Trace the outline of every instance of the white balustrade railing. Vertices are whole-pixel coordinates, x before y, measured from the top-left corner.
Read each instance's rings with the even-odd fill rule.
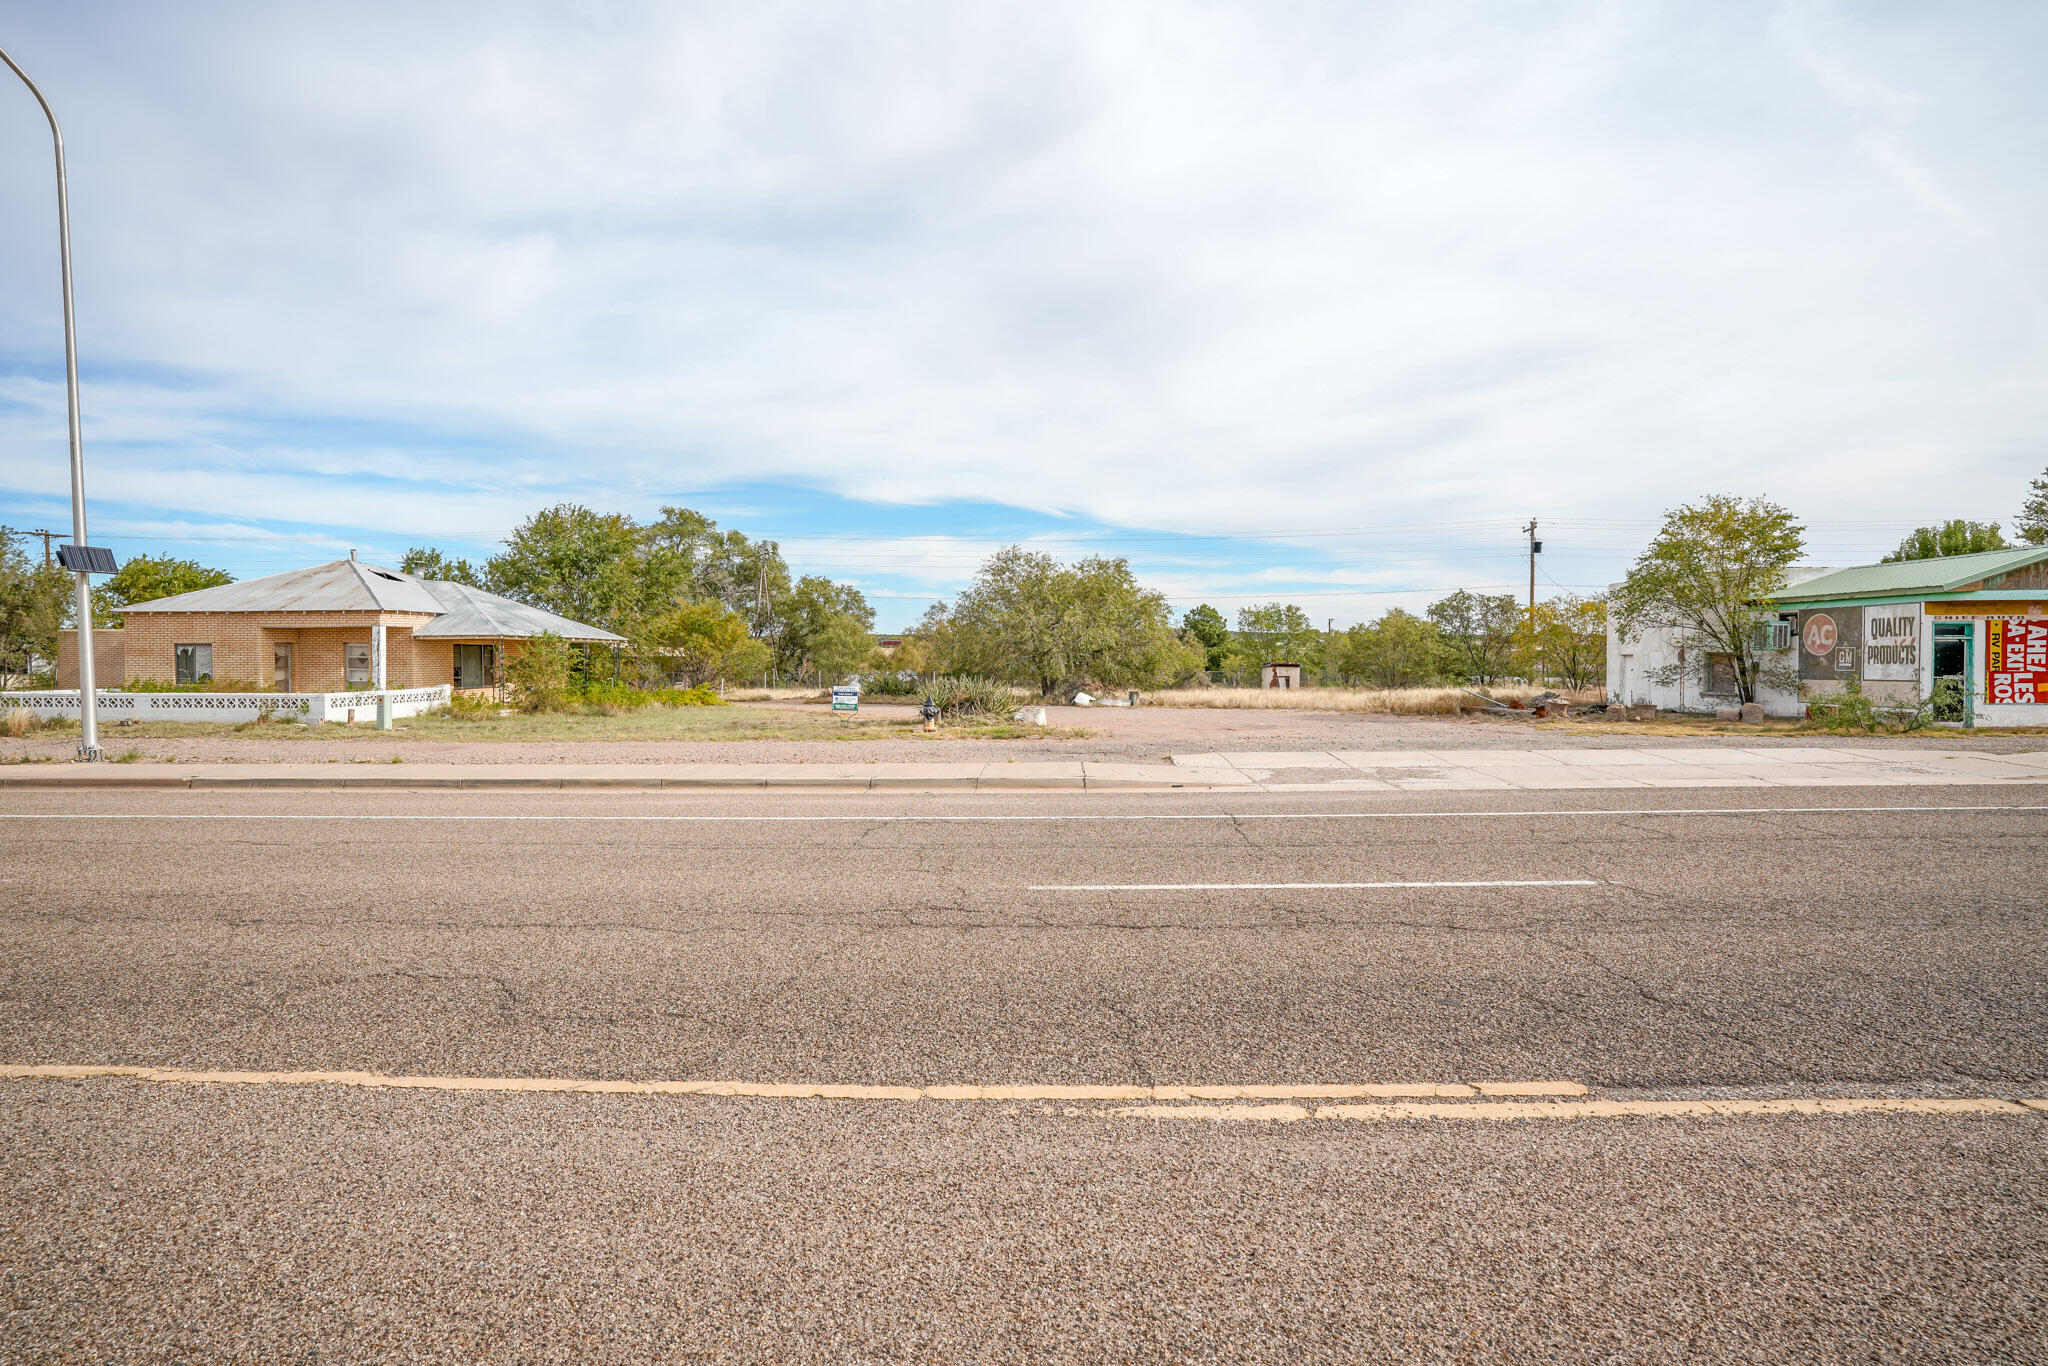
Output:
[[[330,721],[346,723],[376,722],[380,700],[388,700],[393,718],[413,716],[447,705],[453,690],[448,684],[435,687],[318,693],[206,692],[128,692],[101,689],[96,694],[99,716],[104,722],[145,721],[245,722],[268,717],[317,724]],[[0,692],[0,713],[22,709],[46,718],[77,717],[80,711],[80,693],[74,689]]]

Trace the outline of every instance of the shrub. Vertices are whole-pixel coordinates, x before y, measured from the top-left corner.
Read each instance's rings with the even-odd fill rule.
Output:
[[[584,688],[579,695],[582,701],[614,716],[648,707],[723,706],[727,702],[708,686],[700,686],[687,689],[666,688],[639,688],[613,683],[595,683]]]
[[[900,671],[878,673],[864,680],[862,686],[864,695],[879,696],[923,696],[919,678],[913,673]]]
[[[1841,692],[1813,698],[1807,704],[1808,724],[1824,729],[1868,733],[1904,733],[1923,729],[1936,717],[1936,702],[1931,698],[1914,697],[1904,704],[1879,707],[1863,692],[1860,680],[1853,677],[1845,681]]]
[[[562,710],[569,700],[572,663],[570,646],[562,637],[552,632],[544,632],[525,641],[516,649],[507,649],[503,673],[517,706],[523,711],[534,713]]]
[[[34,712],[24,709],[11,709],[5,714],[4,725],[5,733],[11,738],[21,738],[43,728],[43,719]]]
[[[481,694],[452,694],[444,714],[461,719],[478,719],[496,714],[501,704],[494,698]]]
[[[985,678],[942,676],[932,680],[923,691],[936,703],[942,716],[949,718],[963,718],[987,715],[1008,716],[1016,704],[1016,697],[1009,685]]]

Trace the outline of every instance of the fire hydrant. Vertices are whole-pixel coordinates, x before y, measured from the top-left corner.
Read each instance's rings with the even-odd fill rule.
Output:
[[[928,695],[923,702],[920,708],[920,714],[924,720],[923,730],[928,733],[936,732],[936,722],[939,715],[939,709],[932,696]]]

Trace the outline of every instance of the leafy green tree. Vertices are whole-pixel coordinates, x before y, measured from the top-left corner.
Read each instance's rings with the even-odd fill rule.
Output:
[[[1511,673],[1515,666],[1517,632],[1524,630],[1525,612],[1514,594],[1480,595],[1462,589],[1426,607],[1425,614],[1438,631],[1444,654],[1443,670],[1473,683],[1488,684]]]
[[[1354,626],[1337,638],[1335,668],[1344,676],[1388,688],[1415,687],[1435,679],[1442,656],[1442,641],[1433,622],[1395,607],[1373,623]]]
[[[2015,521],[2015,534],[2025,543],[2031,545],[2048,544],[2048,471],[2032,481],[2029,495]]]
[[[643,677],[660,678],[690,686],[723,679],[736,681],[759,676],[769,666],[768,646],[750,634],[746,620],[720,602],[683,603],[644,622],[634,641],[635,668]]]
[[[1184,642],[1174,630],[1166,598],[1137,584],[1126,559],[1090,558],[1063,565],[1048,555],[1010,546],[991,557],[953,604],[935,604],[919,627],[919,634],[931,640],[940,669],[1035,685],[1045,697],[1060,697],[1088,684],[1110,688],[1159,686],[1191,675],[1202,664],[1201,648]]]
[[[578,504],[563,503],[535,514],[508,537],[506,550],[487,562],[486,577],[490,590],[582,622],[630,635],[643,603],[638,558],[641,530],[624,514],[600,514]]]
[[[808,663],[823,668],[815,657],[821,640],[840,618],[852,618],[864,640],[875,617],[863,594],[851,585],[835,583],[821,576],[806,575],[797,581],[772,607],[770,639],[778,672],[795,675]],[[845,668],[857,668],[861,662],[858,658]],[[845,663],[841,655],[834,654],[835,662]],[[867,648],[865,642],[860,650],[863,659]],[[839,633],[843,644],[844,629]]]
[[[808,656],[821,684],[829,686],[859,671],[871,661],[873,646],[867,623],[852,614],[842,613],[830,617],[811,640]]]
[[[1919,528],[1903,539],[1895,551],[1885,556],[1881,562],[1897,562],[2009,549],[1998,523],[1978,523],[1958,518],[1941,524]]]
[[[1607,629],[1607,605],[1603,596],[1583,597],[1567,594],[1537,602],[1533,624],[1525,612],[1518,651],[1523,660],[1522,671],[1533,679],[1539,668],[1574,691],[1604,679]]]
[[[1803,528],[1786,509],[1764,499],[1714,495],[1672,511],[1609,603],[1618,629],[1626,639],[1652,627],[1681,631],[1698,643],[1691,656],[1702,680],[1711,653],[1733,655],[1741,701],[1754,701],[1765,667],[1754,628],[1784,585],[1786,573],[1803,550]],[[1777,685],[1786,681],[1774,676],[1767,680]]]
[[[449,559],[436,549],[427,547],[411,547],[404,553],[399,565],[401,571],[426,580],[452,582],[480,589],[486,588],[484,577],[467,559]]]
[[[1316,629],[1300,607],[1278,602],[1241,608],[1237,614],[1237,649],[1260,665],[1276,662],[1298,662],[1311,670],[1322,667],[1322,633]]]
[[[0,685],[24,684],[38,667],[54,668],[58,638],[72,604],[75,580],[69,572],[54,566],[46,567],[29,557],[17,543],[18,533],[0,524]]]
[[[115,574],[99,581],[92,591],[94,617],[103,626],[122,624],[119,614],[122,607],[232,583],[235,577],[226,571],[205,567],[194,561],[165,555],[156,556],[144,555],[128,559]]]
[[[1204,603],[1188,611],[1182,619],[1182,636],[1199,645],[1205,651],[1205,668],[1213,670],[1221,669],[1230,647],[1230,631],[1228,623],[1220,611],[1209,604]]]

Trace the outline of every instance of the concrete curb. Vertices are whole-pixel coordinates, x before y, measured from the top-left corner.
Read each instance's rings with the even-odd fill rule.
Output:
[[[1089,773],[1090,764],[1074,764],[1075,773],[987,773],[978,765],[958,766],[964,771],[919,773],[824,771],[805,772],[569,773],[538,771],[491,772],[494,766],[480,765],[463,772],[309,772],[221,771],[222,765],[203,772],[132,772],[63,764],[43,771],[0,771],[0,791],[395,790],[605,790],[849,792],[853,791],[1105,791],[1248,790],[1255,785],[1243,775],[1190,773],[1156,765],[1154,773],[1135,772],[1132,765],[1104,765],[1105,772]]]

